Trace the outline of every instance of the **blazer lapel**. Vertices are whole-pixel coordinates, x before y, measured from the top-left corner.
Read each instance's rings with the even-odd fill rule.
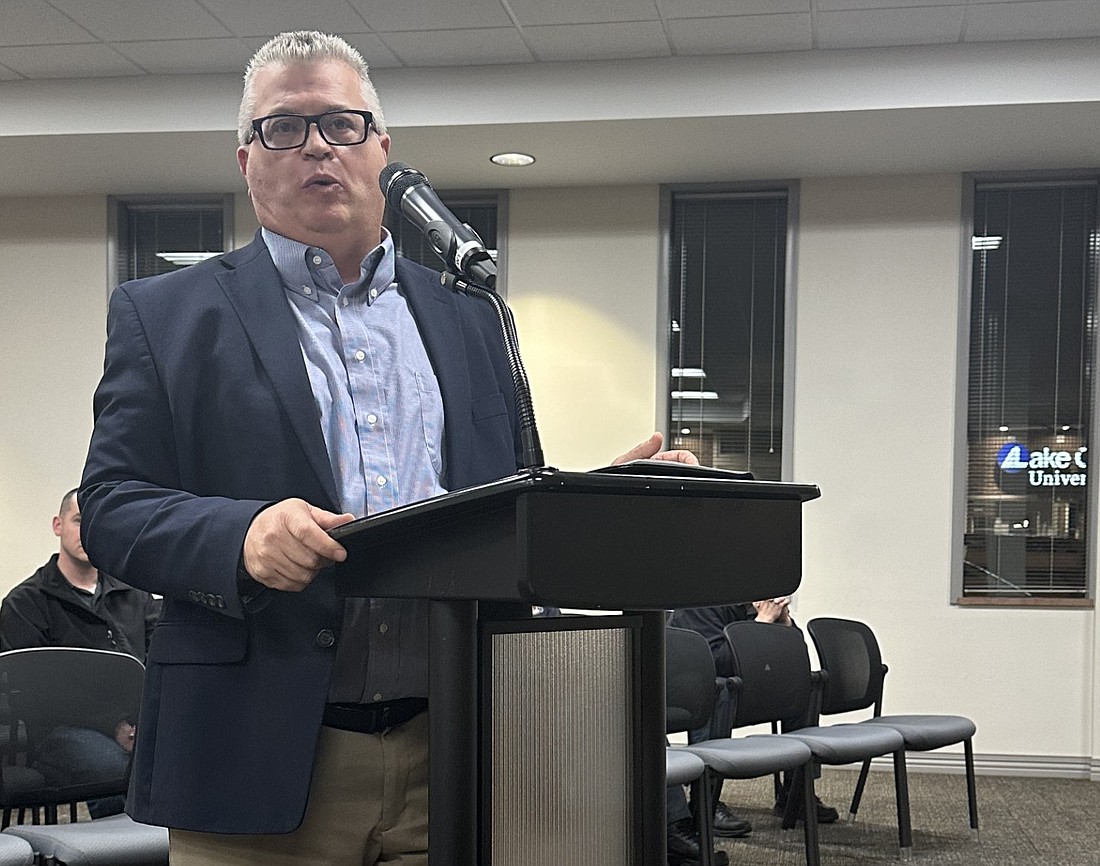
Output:
[[[469,450],[472,446],[470,374],[460,310],[454,293],[440,285],[437,274],[413,264],[399,256],[396,260],[396,274],[417,324],[428,356],[439,383],[444,410],[444,452],[446,456],[444,486],[450,489],[455,466],[467,465],[470,457]]]
[[[319,414],[302,357],[300,339],[284,293],[281,280],[266,248],[258,234],[252,243],[223,257],[221,262],[228,269],[216,277],[238,315],[261,365],[269,378],[272,388],[304,450],[312,470],[329,500],[327,508],[339,510],[339,498],[320,424]]]

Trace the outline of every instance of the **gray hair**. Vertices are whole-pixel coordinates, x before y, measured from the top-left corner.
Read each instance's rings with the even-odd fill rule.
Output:
[[[246,67],[243,92],[238,117],[238,140],[241,145],[247,144],[251,138],[252,130],[251,122],[255,114],[254,77],[259,70],[274,64],[289,64],[334,60],[344,63],[358,73],[362,98],[373,115],[373,126],[380,135],[386,132],[385,121],[377,92],[369,76],[368,66],[361,53],[340,37],[315,31],[293,31],[277,34],[256,51]]]

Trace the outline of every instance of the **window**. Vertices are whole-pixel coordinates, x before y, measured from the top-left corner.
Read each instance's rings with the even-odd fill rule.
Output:
[[[783,473],[785,304],[788,240],[788,192],[785,188],[742,192],[673,192],[670,207],[668,425],[671,447],[692,449],[704,465],[750,471],[759,479],[779,480]]]
[[[1090,591],[1088,560],[1092,506],[1089,491],[1089,449],[1094,410],[1097,273],[1097,183],[1094,179],[1011,183],[979,182],[974,186],[966,443],[966,498],[962,572],[962,600],[1019,599],[1087,599]]]
[[[113,214],[115,253],[113,260],[114,273],[110,275],[110,289],[124,281],[170,272],[226,251],[232,215],[232,196],[215,196],[211,197],[114,198],[110,203]]]
[[[449,195],[440,193],[440,197],[459,220],[474,229],[482,240],[486,248],[494,253],[502,246],[503,234],[497,227],[503,223],[503,202],[497,194],[455,194]],[[438,271],[444,268],[443,262],[414,225],[388,208],[384,220],[385,227],[391,232],[397,252],[407,258]],[[498,292],[502,287],[504,269],[501,265]]]

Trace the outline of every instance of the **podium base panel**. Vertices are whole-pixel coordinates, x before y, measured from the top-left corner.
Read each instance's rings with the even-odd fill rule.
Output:
[[[634,767],[636,726],[632,711],[635,699],[632,677],[632,636],[628,627],[488,634],[486,650],[491,666],[488,680],[491,714],[488,767],[482,768],[492,792],[489,859],[492,866],[587,866],[624,866],[635,863]]]

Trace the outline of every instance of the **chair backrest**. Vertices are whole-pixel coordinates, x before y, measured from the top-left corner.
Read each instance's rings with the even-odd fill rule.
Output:
[[[116,725],[124,719],[136,722],[142,691],[144,668],[140,661],[127,654],[94,649],[51,647],[41,647],[0,652],[0,678],[9,699],[12,716],[25,724],[30,750],[49,732],[60,726],[88,728],[112,735]]]
[[[734,674],[738,683],[734,693],[732,720],[733,728],[806,716],[813,692],[808,653],[803,636],[798,629],[786,625],[748,621],[730,623],[723,631],[732,653]]]
[[[666,642],[666,732],[671,733],[694,730],[706,726],[714,710],[716,683],[715,665],[709,644],[701,634],[690,630],[668,627],[665,632]]]
[[[810,620],[807,624],[807,629],[815,645],[822,670],[827,672],[821,703],[821,713],[825,715],[874,708],[876,715],[880,712],[885,669],[882,662],[878,643],[871,629],[862,622],[848,619],[823,617]]]

